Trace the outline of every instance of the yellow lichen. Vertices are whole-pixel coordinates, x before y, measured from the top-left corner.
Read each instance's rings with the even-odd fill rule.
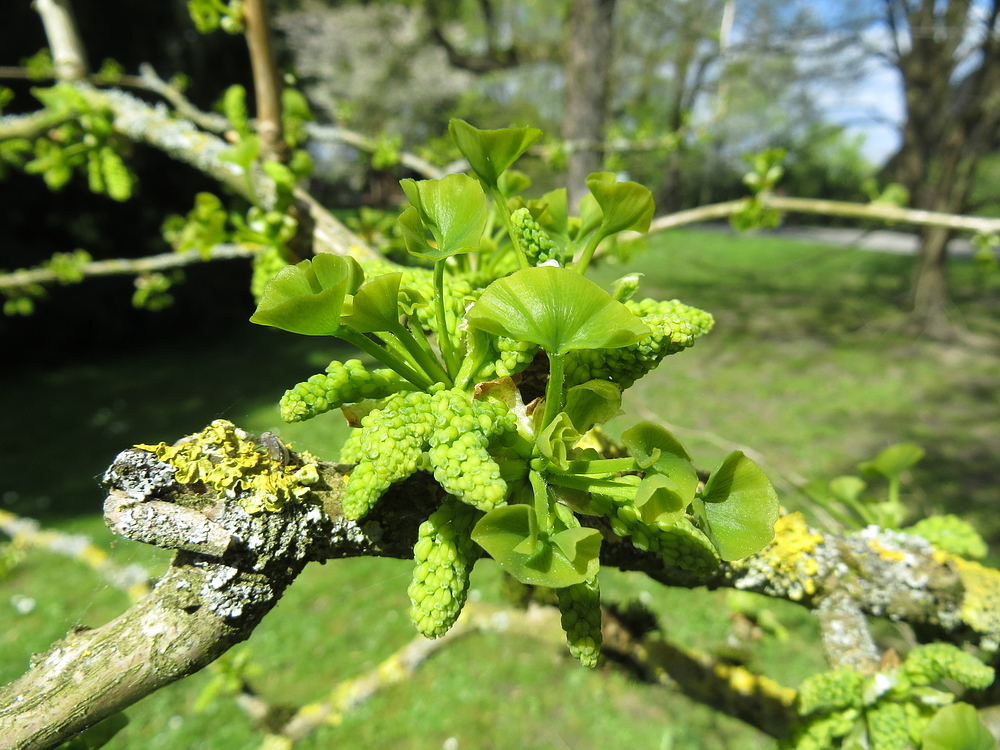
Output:
[[[819,571],[818,562],[812,554],[823,541],[823,536],[809,529],[801,512],[794,512],[779,518],[774,527],[775,535],[773,541],[756,555],[733,563],[734,568],[747,568],[759,570],[762,575],[791,599],[798,600],[804,596],[814,594],[816,590],[815,576]]]
[[[216,420],[204,430],[171,446],[166,444],[135,446],[153,453],[158,459],[176,468],[175,480],[184,484],[201,482],[233,499],[237,499],[248,512],[253,513],[263,510],[279,511],[288,503],[299,499],[309,492],[309,485],[319,482],[319,472],[308,454],[297,454],[300,463],[285,464],[270,457],[266,449],[227,420]]]
[[[963,620],[976,631],[990,636],[990,640],[995,641],[1000,635],[1000,571],[957,556],[940,553],[952,564],[959,573],[964,589],[961,611]]]
[[[889,549],[881,544],[877,538],[874,538],[869,541],[869,547],[879,554],[880,559],[887,561],[894,561],[899,562],[906,559],[906,555],[903,551]]]

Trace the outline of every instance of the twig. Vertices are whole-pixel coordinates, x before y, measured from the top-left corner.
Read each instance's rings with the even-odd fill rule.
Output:
[[[637,638],[612,614],[605,609],[603,628],[605,653],[616,653],[627,660],[648,681],[677,689],[690,698],[736,718],[778,739],[784,739],[795,716],[794,703],[796,691],[770,679],[696,649],[682,647],[672,641],[665,633]]]
[[[85,276],[103,276],[128,274],[137,275],[186,266],[203,262],[236,258],[252,257],[255,253],[253,249],[245,245],[223,244],[211,248],[205,255],[196,250],[187,251],[182,253],[174,252],[134,259],[111,259],[91,262],[80,266],[78,271]],[[60,279],[52,270],[45,268],[33,268],[0,275],[0,291],[7,289],[15,289],[33,284],[42,284],[55,282]]]
[[[41,17],[55,66],[56,76],[61,80],[77,80],[87,75],[88,71],[85,49],[81,38],[77,30],[69,0],[35,0],[34,7]]]
[[[324,125],[310,122],[306,124],[307,131],[311,137],[319,140],[341,142],[368,153],[376,151],[378,145],[377,140],[338,126]],[[439,167],[427,160],[406,151],[401,151],[399,155],[401,164],[429,179],[440,179],[449,174],[463,172],[469,168],[468,162],[462,158],[444,167]]]
[[[325,724],[339,725],[346,715],[379,692],[412,676],[416,669],[434,654],[458,640],[472,634],[493,633],[517,634],[564,645],[558,610],[552,607],[531,606],[526,610],[504,609],[469,602],[451,630],[440,638],[433,640],[418,636],[368,673],[339,683],[325,700],[302,706],[276,734],[289,746],[304,738]],[[279,746],[272,738],[261,746],[261,750]]]
[[[98,73],[85,75],[82,79],[95,85],[104,86],[119,85],[131,88],[139,88],[144,89],[148,87],[141,77],[125,74],[111,78]],[[0,66],[0,79],[18,79],[39,81],[59,79],[55,72],[39,74],[24,67],[16,66]]]
[[[678,646],[659,634],[636,639],[612,614],[604,610],[605,648],[617,656],[626,658],[643,679],[666,688],[678,689],[689,697],[733,716],[775,737],[784,737],[795,714],[793,707],[796,691],[703,652]],[[419,635],[367,673],[338,683],[325,700],[301,706],[286,723],[269,733],[259,750],[289,748],[324,725],[340,725],[347,715],[379,692],[408,679],[431,657],[457,641],[470,635],[491,633],[522,636],[541,641],[565,653],[566,646],[558,608],[531,603],[527,609],[511,609],[469,602],[454,626],[441,638],[431,641]],[[236,702],[255,722],[276,714],[274,707],[245,682]]]
[[[193,105],[178,88],[160,78],[151,64],[143,63],[139,66],[140,74],[138,80],[141,86],[160,95],[172,105],[179,115],[194,122],[200,127],[214,133],[224,133],[231,128],[227,118],[220,114],[203,112]]]
[[[758,196],[765,207],[784,212],[871,219],[889,222],[897,222],[923,226],[936,226],[987,234],[1000,233],[1000,219],[957,215],[940,212],[903,208],[891,204],[875,203],[867,204],[826,200],[777,196],[771,194]],[[708,205],[663,216],[653,220],[649,228],[650,233],[688,224],[727,217],[745,206],[748,199]],[[629,234],[630,238],[638,237],[638,234]]]
[[[249,51],[254,85],[257,117],[256,127],[260,138],[263,158],[284,161],[287,151],[284,139],[281,115],[281,84],[276,66],[271,39],[269,12],[264,0],[245,0],[242,7],[246,27],[245,36]]]
[[[8,511],[0,510],[0,530],[10,537],[15,547],[38,549],[70,557],[83,563],[95,571],[103,580],[127,594],[133,604],[149,593],[152,577],[146,569],[136,564],[122,566],[113,561],[105,550],[95,545],[86,535],[70,534],[51,529],[43,529],[40,523],[34,519],[19,516]]]

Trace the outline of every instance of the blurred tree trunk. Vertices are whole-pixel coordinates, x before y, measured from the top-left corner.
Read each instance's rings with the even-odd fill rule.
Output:
[[[1000,42],[997,29],[998,7],[996,0],[973,4],[972,0],[885,0],[885,19],[890,30],[893,50],[889,57],[901,74],[905,93],[906,117],[901,148],[886,167],[886,172],[909,189],[913,207],[955,213],[965,213],[980,160],[994,149],[1000,118]],[[922,233],[920,250],[911,286],[912,322],[918,328],[933,335],[947,335],[950,328],[947,318],[949,302],[946,267],[948,231],[931,227]]]
[[[585,181],[588,174],[601,170],[604,156],[603,145],[607,115],[612,63],[612,23],[616,0],[573,0],[568,13],[565,41],[566,96],[562,132],[563,137],[573,144],[569,159],[569,169],[567,182],[569,205],[575,208],[587,191]]]

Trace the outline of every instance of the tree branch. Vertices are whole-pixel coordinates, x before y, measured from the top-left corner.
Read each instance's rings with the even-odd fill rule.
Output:
[[[0,510],[0,529],[10,537],[15,548],[22,549],[33,548],[73,558],[87,565],[109,584],[127,594],[131,601],[136,602],[149,593],[152,578],[148,570],[137,564],[122,566],[112,560],[106,551],[95,545],[88,536],[77,534],[68,534],[56,530],[43,528],[39,522],[33,519],[19,516],[8,511]]]
[[[114,129],[132,140],[152,146],[212,177],[244,197],[250,197],[246,176],[242,168],[221,158],[231,145],[222,139],[198,129],[190,120],[173,117],[163,104],[155,107],[128,93],[115,89],[101,90],[85,83],[76,83],[79,89],[93,104],[107,106],[114,113]],[[304,190],[297,188],[294,192],[296,200],[300,202],[299,221],[311,225],[314,252],[325,252],[362,258],[378,256],[376,252],[369,247]],[[20,115],[0,117],[0,140],[19,132],[19,137],[31,137],[27,133],[41,134],[45,122],[41,112],[34,115]],[[254,168],[250,176],[256,196],[265,208],[273,204],[275,197],[275,183],[260,168]]]
[[[283,133],[281,99],[281,84],[276,67],[271,39],[269,13],[264,0],[244,0],[243,11],[246,27],[245,35],[249,49],[254,85],[257,114],[257,131],[260,136],[263,158],[284,161],[287,151]]]
[[[26,674],[0,691],[0,750],[44,750],[130,705],[149,693],[208,664],[233,645],[246,639],[307,562],[363,555],[410,558],[419,524],[432,512],[441,491],[429,476],[419,474],[392,488],[361,524],[344,519],[340,505],[348,466],[320,464],[321,481],[309,502],[290,505],[280,512],[247,513],[240,504],[197,485],[178,484],[173,469],[143,450],[129,449],[118,456],[104,478],[110,491],[104,512],[110,527],[122,536],[178,551],[170,569],[151,595],[116,620],[96,630],[73,632],[36,661]],[[601,555],[602,564],[642,572],[669,586],[731,587],[794,601],[821,612],[851,606],[861,613],[906,621],[928,636],[994,648],[1000,639],[1000,572],[937,551],[924,539],[872,527],[854,535],[823,535],[807,527],[800,513],[779,518],[773,543],[747,560],[723,564],[714,575],[700,577],[664,565],[660,558],[636,549],[596,521],[605,538]],[[834,639],[825,644],[835,660],[839,657]]]
[[[794,704],[796,691],[768,678],[755,674],[743,667],[726,662],[704,652],[679,646],[665,636],[650,634],[640,638],[633,635],[613,614],[605,611],[603,624],[604,652],[625,659],[650,682],[675,687],[687,697],[740,720],[779,740],[785,737],[796,715]]]
[[[211,248],[206,255],[195,249],[181,253],[173,252],[133,259],[114,259],[95,261],[81,265],[77,270],[84,276],[139,275],[176,268],[208,261],[253,257],[254,251],[249,247],[244,245],[222,244]],[[59,282],[59,276],[48,268],[31,268],[0,275],[0,292],[35,284],[43,284]]]
[[[139,66],[140,74],[138,80],[142,87],[160,95],[170,103],[181,117],[188,119],[207,131],[220,134],[224,133],[232,127],[226,117],[220,114],[204,112],[193,105],[183,94],[181,90],[160,78],[153,67],[147,63],[143,63]]]
[[[77,80],[87,75],[88,71],[85,49],[78,33],[69,0],[35,0],[34,7],[41,17],[52,54],[57,76],[60,80]]]
[[[378,146],[376,139],[367,137],[354,131],[337,126],[325,125],[309,122],[305,125],[310,137],[318,140],[344,143],[367,153],[372,153],[376,151]],[[401,164],[428,179],[440,179],[447,175],[462,172],[469,168],[468,161],[461,159],[444,167],[438,167],[429,161],[409,152],[399,151],[399,159]]]
[[[935,226],[987,234],[1000,233],[1000,219],[959,215],[940,212],[905,208],[883,203],[861,203],[768,195],[759,196],[765,207],[784,212],[849,217],[911,224],[919,226]],[[708,205],[659,217],[651,223],[649,233],[694,223],[727,217],[744,207],[747,199]]]

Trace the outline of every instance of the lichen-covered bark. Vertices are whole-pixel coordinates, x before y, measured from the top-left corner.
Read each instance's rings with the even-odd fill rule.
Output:
[[[248,514],[238,502],[206,494],[202,488],[175,483],[172,468],[141,449],[122,452],[105,475],[110,492],[106,503],[108,524],[121,535],[180,551],[151,594],[114,621],[99,628],[76,630],[34,660],[27,674],[0,690],[0,748],[23,750],[51,748],[165,685],[203,668],[235,644],[246,639],[308,561],[364,555],[410,557],[419,523],[430,511],[433,495],[426,480],[403,484],[361,524],[345,520],[339,510],[346,467],[327,463],[311,502],[290,506],[280,513]]]
[[[280,512],[247,513],[238,493],[215,492],[202,484],[178,484],[175,469],[144,450],[132,449],[120,454],[106,475],[109,492],[105,515],[110,526],[121,535],[178,550],[171,568],[149,596],[113,622],[94,630],[76,630],[35,660],[27,674],[0,690],[0,750],[47,749],[167,684],[205,666],[237,642],[246,639],[307,562],[363,555],[410,558],[418,527],[440,501],[441,491],[429,476],[419,474],[393,488],[361,523],[345,520],[340,503],[350,466],[319,463],[319,481],[303,501],[289,504]],[[818,612],[830,661],[867,668],[875,657],[864,626],[868,614],[906,621],[926,635],[995,649],[1000,632],[1000,572],[937,551],[924,539],[872,527],[851,535],[823,535],[807,527],[800,513],[780,518],[773,543],[751,558],[723,565],[716,573],[701,578],[669,567],[603,528],[602,564],[643,572],[666,585],[732,587],[797,602]],[[759,699],[773,702],[774,696],[754,693],[731,707],[736,716]]]

